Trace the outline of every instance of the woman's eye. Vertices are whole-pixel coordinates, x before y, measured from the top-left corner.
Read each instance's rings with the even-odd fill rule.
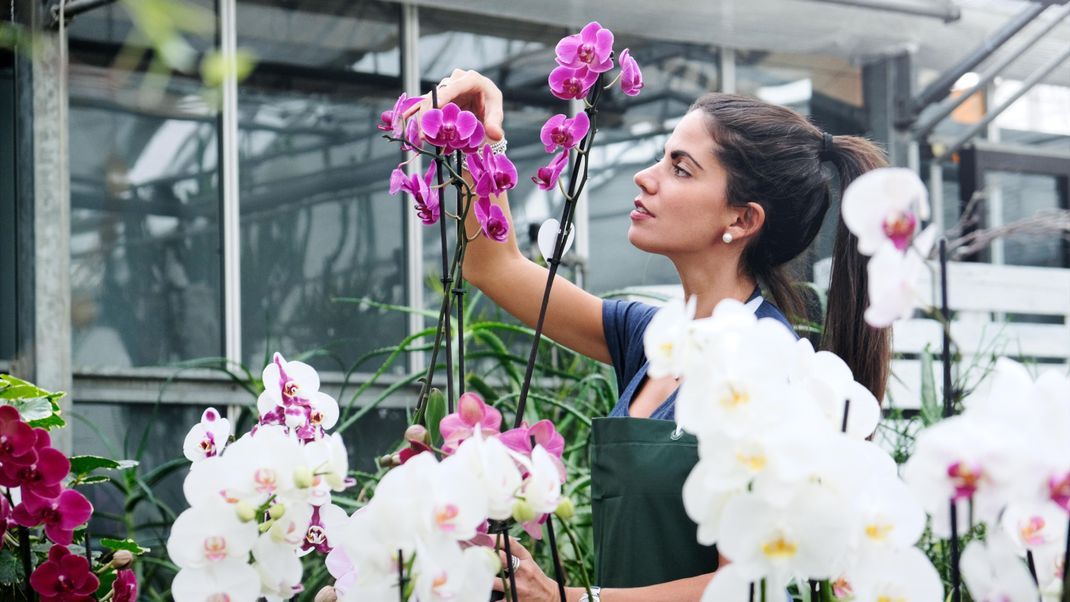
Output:
[[[690,175],[685,169],[680,168],[678,164],[674,164],[672,167],[674,175],[682,177],[689,177]]]

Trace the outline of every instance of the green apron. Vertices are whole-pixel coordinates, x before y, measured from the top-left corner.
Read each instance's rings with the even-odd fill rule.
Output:
[[[687,515],[683,506],[682,489],[686,478],[698,460],[696,439],[692,435],[675,431],[675,421],[614,417],[593,419],[591,451],[591,483],[596,563],[595,583],[602,587],[640,587],[713,572],[719,563],[716,547],[699,545],[696,539],[697,525]]]

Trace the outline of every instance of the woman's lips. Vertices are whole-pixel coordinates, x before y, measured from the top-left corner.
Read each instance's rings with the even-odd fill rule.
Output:
[[[634,221],[654,218],[654,215],[648,211],[642,203],[638,199],[635,202],[635,209],[630,214],[630,218]]]

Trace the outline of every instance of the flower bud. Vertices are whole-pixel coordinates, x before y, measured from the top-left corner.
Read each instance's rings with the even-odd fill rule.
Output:
[[[530,503],[525,500],[517,500],[514,504],[512,510],[512,517],[518,522],[527,522],[534,519],[537,516],[534,508]]]
[[[569,520],[575,516],[575,507],[573,502],[570,497],[562,496],[562,497],[555,511],[556,516],[563,520]]]
[[[243,500],[236,503],[235,506],[235,510],[237,515],[242,522],[248,522],[254,520],[257,516],[257,508],[249,502]]]
[[[405,432],[405,439],[410,442],[423,443],[430,446],[430,435],[427,429],[423,425],[415,424],[408,427]]]
[[[313,602],[335,602],[338,600],[338,596],[333,586],[325,586],[317,592]]]
[[[285,513],[286,509],[285,505],[281,503],[278,503],[271,506],[268,510],[268,514],[271,519],[278,519],[282,517]]]
[[[134,554],[127,550],[117,550],[114,554],[111,563],[112,568],[118,570],[128,568],[133,562],[135,557]]]
[[[275,524],[275,520],[269,520],[265,522],[260,524],[258,528],[260,533],[265,533]]]
[[[401,465],[400,456],[396,454],[390,454],[380,457],[377,461],[378,465],[382,468],[393,468]]]
[[[294,471],[294,482],[297,487],[302,489],[311,487],[314,483],[314,475],[311,469],[306,466],[301,466]]]

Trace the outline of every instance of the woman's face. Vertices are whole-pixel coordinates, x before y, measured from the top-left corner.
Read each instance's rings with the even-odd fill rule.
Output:
[[[677,125],[667,142],[661,160],[634,175],[634,180],[639,189],[635,202],[636,208],[630,213],[631,223],[628,233],[629,242],[643,251],[665,255],[700,252],[722,243],[721,237],[725,230],[735,219],[735,212],[729,209],[726,198],[727,173],[715,158],[715,144],[707,128],[702,111],[690,111]]]

